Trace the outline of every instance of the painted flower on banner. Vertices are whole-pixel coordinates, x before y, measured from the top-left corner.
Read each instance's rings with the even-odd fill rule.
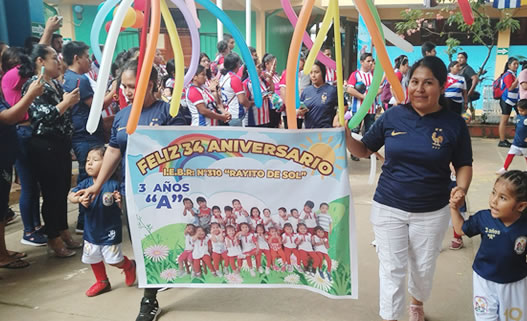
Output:
[[[229,273],[231,274],[227,274],[224,276],[228,284],[239,284],[243,283],[243,279],[242,278],[239,274],[235,273]]]
[[[176,279],[178,273],[176,269],[170,268],[161,272],[160,277],[161,275],[161,278],[167,281],[172,281]]]
[[[159,262],[165,260],[168,256],[169,252],[169,248],[164,245],[158,244],[149,247],[144,250],[144,254],[146,257],[154,262]]]
[[[300,281],[300,277],[296,274],[289,274],[284,278],[284,282],[288,284],[298,284]]]
[[[327,292],[331,289],[332,285],[333,282],[323,278],[317,273],[313,275],[311,274],[306,274],[305,276],[309,283],[311,285],[316,288],[325,292]]]
[[[332,259],[331,261],[332,265],[332,270],[337,270],[338,266],[339,266],[339,262],[336,260]],[[325,263],[326,265],[328,264],[326,263]]]

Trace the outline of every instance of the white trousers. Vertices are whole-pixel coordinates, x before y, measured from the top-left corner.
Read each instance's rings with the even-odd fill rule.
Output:
[[[475,272],[473,272],[473,288],[474,293],[473,302],[475,318],[476,321],[527,321],[527,277],[517,282],[502,284],[484,279]]]
[[[390,320],[400,319],[404,314],[406,302],[406,292],[405,281],[408,273],[408,291],[413,297],[422,302],[426,301],[431,293],[436,261],[439,254],[444,236],[448,227],[450,212],[448,205],[437,211],[422,213],[411,213],[380,204],[374,201],[370,219],[373,225],[379,262],[380,296],[380,315],[383,319]]]

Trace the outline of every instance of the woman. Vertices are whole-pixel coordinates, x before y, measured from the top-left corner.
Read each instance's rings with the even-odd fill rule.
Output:
[[[20,253],[7,250],[5,240],[5,229],[12,178],[12,167],[15,161],[17,152],[16,135],[17,135],[15,125],[17,121],[24,117],[30,105],[35,98],[43,93],[43,85],[41,82],[41,76],[38,81],[31,84],[28,89],[25,96],[16,104],[10,108],[0,94],[0,138],[0,148],[2,152],[0,155],[0,268],[14,269],[28,267],[29,263],[21,259],[27,255]]]
[[[275,87],[275,93],[280,96],[280,75],[277,74],[276,70],[277,58],[273,55],[269,53],[265,53],[262,59],[263,74],[267,74],[263,77],[271,77],[273,83]],[[269,128],[278,128],[280,124],[281,119],[281,110],[271,109],[270,114],[270,121]],[[284,100],[284,97],[281,98]]]
[[[504,71],[500,77],[501,81],[500,85],[503,91],[500,101],[500,106],[502,110],[499,126],[499,131],[500,141],[498,144],[499,147],[510,147],[511,143],[506,139],[505,134],[506,125],[508,121],[513,107],[517,115],[518,113],[516,106],[519,96],[518,79],[515,77],[519,66],[519,60],[513,57],[510,57],[505,66]]]
[[[213,77],[210,59],[206,53],[202,52],[200,55],[200,65],[204,67],[205,69],[206,77],[206,81],[205,85],[207,89],[208,88],[210,92],[214,93],[214,97],[218,96],[221,100],[221,92],[219,86],[219,78],[217,77]]]
[[[243,120],[246,115],[247,111],[254,103],[248,99],[243,87],[241,79],[237,74],[241,64],[241,58],[235,53],[230,53],[225,57],[224,64],[224,68],[221,72],[220,84],[224,108],[231,115],[231,119],[229,122],[229,126],[243,126]]]
[[[446,66],[439,58],[430,56],[420,60],[410,69],[408,91],[410,103],[389,108],[374,124],[360,141],[354,139],[347,128],[347,147],[352,154],[361,157],[367,157],[385,145],[386,157],[373,201],[371,216],[376,241],[379,260],[380,290],[380,316],[385,320],[399,320],[404,313],[406,287],[405,279],[408,272],[408,290],[412,296],[410,308],[410,321],[424,321],[423,302],[430,297],[436,260],[450,219],[449,202],[450,162],[456,170],[458,186],[451,191],[465,195],[472,179],[472,152],[470,138],[467,127],[463,119],[445,107],[443,94],[447,76]],[[463,196],[457,203],[465,201]]]
[[[231,115],[225,112],[220,98],[216,95],[215,97],[216,89],[211,90],[205,86],[206,82],[206,71],[204,66],[199,65],[190,85],[185,94],[187,105],[191,114],[192,119],[191,126],[217,126],[219,121],[226,123],[230,120]],[[216,110],[220,110],[219,114]]]
[[[68,228],[67,215],[67,197],[71,184],[71,175],[72,165],[70,152],[72,145],[73,124],[71,118],[71,109],[80,99],[78,88],[69,93],[64,93],[61,85],[54,79],[60,76],[59,60],[54,49],[47,45],[38,45],[34,47],[30,61],[20,67],[20,75],[27,75],[34,74],[24,85],[22,91],[24,96],[30,86],[40,75],[44,85],[44,93],[35,99],[29,108],[29,113],[32,130],[32,134],[29,144],[29,156],[31,168],[40,186],[43,199],[41,212],[45,223],[44,231],[48,239],[48,245],[54,252],[57,257],[70,257],[76,254],[72,249],[82,247],[80,243],[73,240]]]
[[[124,187],[125,171],[125,154],[127,145],[128,135],[125,130],[131,110],[131,106],[121,110],[115,117],[110,140],[109,145],[104,155],[102,166],[99,175],[93,185],[87,189],[78,191],[74,196],[81,196],[81,201],[84,206],[88,206],[93,199],[100,191],[104,183],[112,176],[119,164],[122,164],[122,178]],[[155,96],[158,76],[154,67],[151,73],[143,106],[138,123],[140,125],[157,126],[172,125],[184,125],[186,120],[179,114],[174,119],[170,114],[170,107],[168,103],[156,99]],[[127,100],[132,104],[135,95],[137,68],[137,60],[131,60],[124,65],[121,70],[120,82]],[[144,296],[141,302],[141,309],[138,318],[144,318],[149,315],[156,316],[160,311],[156,297],[158,288],[146,288],[144,291]],[[122,187],[121,194],[125,197],[125,191]],[[126,209],[123,211],[126,216]],[[127,204],[124,200],[122,204]]]
[[[319,61],[315,61],[310,73],[311,85],[305,88],[300,97],[301,102],[303,102],[303,106],[299,108],[297,114],[305,118],[305,128],[332,128],[337,116],[336,115],[336,108],[338,105],[337,91],[335,87],[330,85],[325,82],[326,76],[326,66]]]
[[[263,105],[259,108],[254,105],[249,108],[246,119],[245,125],[249,127],[270,127],[270,114],[272,111],[270,107],[271,103],[271,98],[275,90],[275,85],[270,74],[266,73],[262,73],[263,64],[260,64],[258,58],[254,58],[254,63],[256,67],[258,75],[260,75],[260,89],[263,99]],[[254,96],[254,88],[248,73],[245,68],[243,78],[245,78],[243,82],[245,91],[250,99]]]
[[[210,59],[206,53],[202,52],[201,51],[199,61],[200,65],[204,67],[205,69],[207,80],[210,81],[213,77],[211,69],[211,64]]]

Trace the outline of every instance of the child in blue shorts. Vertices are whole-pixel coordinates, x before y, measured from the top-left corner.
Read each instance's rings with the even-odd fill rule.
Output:
[[[495,173],[501,175],[507,171],[513,159],[517,155],[523,155],[527,159],[527,99],[520,99],[517,105],[518,114],[515,119],[516,127],[514,139],[509,151],[503,167]]]

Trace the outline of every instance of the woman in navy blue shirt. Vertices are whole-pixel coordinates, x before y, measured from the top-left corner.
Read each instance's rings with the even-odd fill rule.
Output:
[[[386,158],[374,197],[371,218],[375,234],[379,259],[380,291],[380,316],[385,320],[398,320],[404,313],[406,287],[405,280],[408,272],[408,290],[412,296],[410,308],[410,321],[424,321],[423,302],[430,297],[436,260],[450,219],[449,204],[450,163],[456,168],[457,186],[451,191],[463,194],[458,203],[463,202],[472,177],[472,154],[470,138],[466,124],[462,118],[446,109],[443,96],[447,73],[445,64],[437,57],[425,57],[414,65],[409,74],[410,81],[408,91],[410,104],[389,108],[374,124],[361,141],[355,140],[347,129],[347,146],[351,153],[359,157],[366,157],[377,151],[384,145]]]

